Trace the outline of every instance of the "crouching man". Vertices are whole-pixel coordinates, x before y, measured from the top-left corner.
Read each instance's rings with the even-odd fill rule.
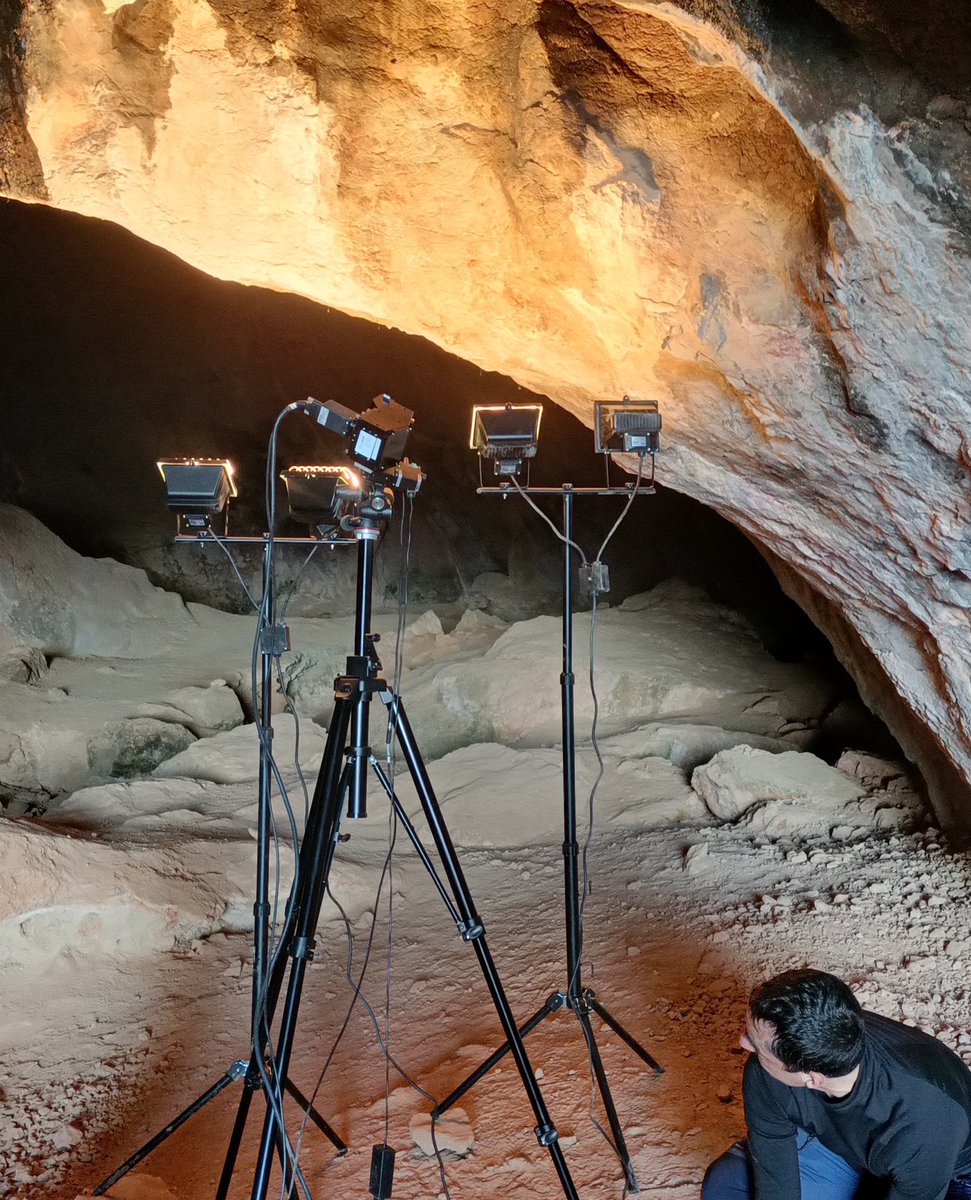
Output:
[[[750,1052],[743,1083],[748,1142],[736,1144],[709,1167],[702,1188],[702,1200],[952,1200],[971,1197],[971,1073],[957,1055],[930,1035],[863,1010],[848,987],[834,976],[814,969],[781,973],[754,990],[740,1046]]]

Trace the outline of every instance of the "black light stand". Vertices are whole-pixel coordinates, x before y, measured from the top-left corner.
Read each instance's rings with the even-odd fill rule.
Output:
[[[260,1067],[268,1040],[268,1029],[278,996],[282,975],[276,971],[264,998],[263,989],[267,974],[269,938],[269,862],[272,776],[272,721],[273,661],[281,649],[273,642],[277,634],[275,599],[267,587],[271,567],[270,558],[274,544],[353,544],[353,539],[270,538],[264,537],[221,537],[217,540],[224,545],[263,545],[262,580],[269,607],[261,633],[260,720],[264,735],[260,740],[258,790],[257,871],[254,910],[254,959],[250,1033],[250,1059],[235,1060],[221,1077],[92,1190],[94,1195],[103,1195],[235,1080],[243,1079],[243,1091],[216,1199],[225,1200],[253,1094],[264,1087]],[[284,1073],[283,1088],[308,1115],[310,1119],[343,1155],[348,1147]],[[181,534],[174,539],[180,543],[210,544],[216,540],[208,531],[192,535]]]
[[[299,879],[293,906],[294,925],[288,949],[290,960],[288,985],[275,1050],[276,1069],[285,1079],[293,1045],[306,970],[315,950],[315,933],[339,834],[343,796],[347,792],[349,813],[366,816],[365,771],[368,764],[374,769],[408,835],[443,898],[463,939],[473,946],[537,1123],[534,1133],[540,1145],[548,1149],[567,1200],[579,1200],[562,1151],[485,938],[485,929],[475,910],[458,859],[401,701],[378,672],[380,667],[368,629],[370,623],[375,545],[388,519],[386,515],[357,517],[358,563],[354,653],[347,658],[346,674],[336,679],[334,708],[299,858]],[[395,794],[393,781],[381,770],[367,744],[367,705],[376,694],[386,706],[452,893],[450,897]],[[267,1108],[251,1195],[253,1200],[266,1200],[275,1146],[283,1137],[274,1112]],[[289,1196],[293,1182],[292,1169],[284,1163],[282,1193]]]
[[[583,987],[581,972],[581,920],[576,807],[576,769],[573,652],[573,571],[571,555],[573,536],[573,502],[576,495],[610,496],[654,493],[653,486],[639,488],[632,484],[624,488],[576,488],[567,483],[558,488],[503,485],[477,488],[477,493],[508,497],[518,492],[528,495],[562,495],[563,504],[562,538],[564,547],[563,581],[561,702],[564,828],[564,873],[567,987],[550,995],[540,1009],[518,1028],[518,1036],[525,1037],[549,1015],[565,1008],[573,1011],[579,1020],[613,1140],[613,1146],[623,1166],[628,1189],[633,1193],[639,1190],[590,1019],[590,1013],[596,1013],[613,1032],[658,1075],[664,1070],[600,1002],[592,989]],[[508,1039],[441,1103],[432,1112],[433,1121],[439,1118],[511,1050]]]

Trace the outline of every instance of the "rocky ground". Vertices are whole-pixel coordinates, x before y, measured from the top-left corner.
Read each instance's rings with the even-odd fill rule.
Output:
[[[785,967],[811,963],[847,977],[867,1006],[935,1032],[971,1062],[967,854],[948,848],[924,811],[905,768],[853,746],[830,764],[809,752],[834,703],[833,684],[812,667],[777,664],[737,618],[673,583],[598,616],[595,641],[604,775],[594,800],[583,955],[584,982],[665,1068],[658,1077],[596,1018],[594,1024],[643,1195],[694,1197],[707,1162],[742,1130],[738,1033],[751,983]],[[0,1179],[16,1200],[82,1196],[248,1050],[257,753],[248,709],[246,620],[176,603],[136,579],[113,628],[114,567],[59,557],[58,579],[86,580],[71,630],[23,624],[24,597],[57,547],[33,530],[34,569],[4,583],[7,675],[0,701],[6,747],[0,928],[5,1004]],[[398,1150],[394,1196],[555,1197],[559,1187],[515,1070],[507,1061],[479,1082],[439,1128],[442,1168],[430,1153],[427,1112],[502,1039],[478,966],[400,830],[382,896],[377,894],[389,841],[388,804],[372,785],[368,819],[347,823],[330,881],[349,923],[327,901],[303,998],[291,1075],[351,1147],[340,1159],[312,1127],[302,1139],[301,1160],[313,1195],[367,1195],[371,1146],[385,1139]],[[523,1019],[565,984],[559,730],[559,621],[547,617],[508,626],[489,617],[427,614],[409,617],[401,689],[515,1013]],[[623,1173],[604,1138],[579,1025],[560,1011],[531,1034],[528,1049],[581,1197],[623,1196]],[[303,804],[295,756],[311,779],[320,755],[330,682],[346,643],[346,622],[295,622],[295,651],[280,664],[301,718],[277,717],[277,751],[300,823]],[[235,1083],[109,1193],[124,1200],[200,1200],[213,1194],[240,1094]],[[358,1002],[322,1082],[321,1072],[354,998],[346,978],[349,927],[357,977],[375,931],[363,992],[398,1064],[388,1071],[374,1025]],[[596,771],[581,667],[578,695],[580,833],[585,838]],[[232,1196],[249,1195],[260,1119],[256,1104],[237,1167]],[[277,798],[280,887],[293,870],[285,815]],[[138,639],[121,633],[141,611],[155,639],[140,658]],[[380,618],[389,663],[395,615]],[[578,657],[585,651],[590,617],[578,617]],[[400,794],[409,813],[417,806],[403,778]],[[377,716],[371,742],[381,751],[384,731]],[[287,1127],[297,1136],[301,1114],[291,1107]]]

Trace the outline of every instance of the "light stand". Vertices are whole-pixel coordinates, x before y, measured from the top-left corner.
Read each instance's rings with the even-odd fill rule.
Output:
[[[219,537],[222,545],[262,545],[262,585],[270,606],[261,635],[261,657],[259,711],[264,736],[260,738],[259,760],[256,899],[254,905],[254,961],[250,1027],[250,1058],[233,1061],[222,1076],[92,1190],[94,1195],[103,1195],[235,1080],[243,1079],[243,1091],[222,1174],[215,1200],[226,1199],[253,1094],[264,1087],[259,1067],[268,1042],[268,1030],[280,988],[279,971],[271,979],[265,1000],[261,990],[267,977],[269,936],[269,873],[272,773],[272,718],[273,662],[280,649],[274,644],[277,629],[274,598],[268,586],[273,544],[353,544],[353,539],[271,538],[263,537]],[[283,1072],[283,1087],[341,1154],[348,1152],[346,1144]],[[204,528],[195,534],[178,534],[175,540],[179,543],[211,544],[217,540]]]
[[[561,707],[564,832],[563,852],[567,979],[567,987],[550,995],[541,1008],[516,1031],[524,1038],[548,1016],[564,1008],[574,1011],[580,1024],[610,1129],[614,1148],[622,1164],[629,1191],[638,1192],[638,1186],[589,1015],[595,1012],[616,1035],[658,1075],[664,1071],[643,1046],[622,1026],[600,1002],[592,989],[583,987],[581,971],[581,922],[576,803],[576,767],[573,651],[573,570],[571,558],[574,499],[577,495],[612,496],[655,493],[653,486],[638,489],[634,483],[624,488],[575,488],[566,482],[560,488],[511,486],[479,487],[476,494],[498,495],[505,498],[518,492],[528,495],[561,495],[563,504],[562,535],[564,551],[563,573]],[[431,1112],[433,1121],[439,1118],[507,1054],[511,1046],[507,1040]]]

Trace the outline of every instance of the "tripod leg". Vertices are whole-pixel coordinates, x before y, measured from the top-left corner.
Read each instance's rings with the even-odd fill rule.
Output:
[[[325,1119],[317,1112],[312,1103],[288,1078],[285,1083],[285,1090],[307,1114],[309,1120],[330,1140],[337,1150],[339,1155],[347,1154],[348,1146],[333,1129]]]
[[[592,992],[586,991],[583,997],[590,1009],[598,1014],[608,1026],[612,1030],[658,1075],[664,1073],[664,1068],[656,1062],[653,1058],[615,1018],[601,1005]]]
[[[485,939],[483,926],[475,912],[466,883],[426,770],[417,748],[410,725],[399,699],[389,690],[380,697],[389,708],[400,744],[445,872],[462,918],[458,925],[463,938],[472,944],[537,1122],[535,1134],[540,1144],[548,1149],[567,1200],[579,1200],[553,1125]]]
[[[338,692],[298,863],[299,879],[293,906],[294,930],[288,946],[291,961],[288,985],[275,1052],[274,1075],[279,1080],[287,1079],[305,973],[314,949],[313,939],[332,863],[341,814],[341,767],[352,709],[357,701],[346,690]],[[274,1149],[277,1144],[285,1151],[284,1132],[269,1096],[251,1196],[253,1200],[266,1200]]]
[[[590,1022],[589,1013],[582,1008],[577,1014],[587,1046],[591,1064],[611,1131],[614,1146],[625,1172],[627,1187],[630,1192],[636,1193],[640,1190],[630,1162],[630,1158],[623,1132],[613,1100],[603,1063]]]
[[[450,1094],[431,1111],[432,1120],[436,1120],[450,1108],[504,1057],[511,1049],[508,1039]],[[518,1027],[519,1037],[524,1038],[548,1016],[563,1007],[565,1000],[563,993],[554,993],[538,1011],[523,1024]]]
[[[237,1111],[237,1113],[214,1200],[226,1200],[231,1183],[255,1088],[251,1085],[247,1074]]]
[[[230,1084],[241,1077],[245,1068],[245,1062],[238,1062],[233,1064],[223,1077],[203,1093],[168,1124],[147,1142],[108,1177],[96,1186],[93,1191],[93,1195],[102,1195],[145,1158],[149,1155],[173,1133]]]

